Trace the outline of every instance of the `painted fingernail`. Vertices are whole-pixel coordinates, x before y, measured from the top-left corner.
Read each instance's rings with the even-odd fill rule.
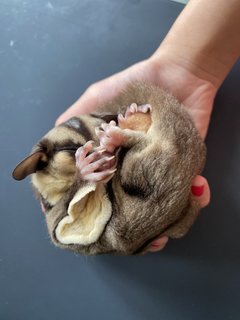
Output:
[[[198,197],[203,195],[204,189],[204,185],[200,186],[192,186],[191,189],[192,193],[194,196],[198,196]]]

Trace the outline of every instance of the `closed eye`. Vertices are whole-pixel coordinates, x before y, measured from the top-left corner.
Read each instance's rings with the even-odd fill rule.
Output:
[[[77,147],[70,146],[72,147],[60,147],[55,149],[56,152],[65,151],[76,152],[77,150],[80,146],[75,146]]]
[[[82,146],[81,144],[77,145],[61,146],[63,147],[59,146],[55,148],[55,152],[61,152],[63,151],[69,153],[69,154],[74,156],[78,148]]]

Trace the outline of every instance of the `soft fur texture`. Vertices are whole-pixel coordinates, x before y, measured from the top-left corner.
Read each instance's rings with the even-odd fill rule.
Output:
[[[197,217],[200,207],[191,195],[191,184],[194,177],[202,171],[204,165],[206,149],[189,115],[173,96],[157,87],[141,83],[130,85],[126,90],[110,103],[98,109],[98,113],[73,118],[61,125],[51,130],[34,148],[31,156],[21,162],[14,171],[13,176],[19,180],[32,173],[32,182],[35,190],[46,210],[46,219],[50,235],[54,243],[59,247],[72,250],[78,253],[89,255],[102,253],[127,254],[132,254],[144,251],[147,245],[157,236],[166,235],[172,238],[179,238],[185,235]],[[118,155],[117,171],[111,180],[105,184],[101,183],[88,190],[86,199],[84,193],[89,186],[88,182],[80,179],[76,169],[74,154],[77,148],[91,139],[98,145],[98,139],[93,129],[105,121],[115,120],[118,113],[124,114],[128,106],[134,102],[140,105],[148,103],[152,106],[150,117],[141,129],[141,121],[137,128],[130,126],[124,130],[126,139]],[[67,235],[63,233],[66,223],[77,218],[79,222],[77,229],[69,229]],[[91,204],[96,203],[93,209],[102,208],[89,214],[88,208],[82,209],[82,203],[91,199]],[[101,191],[102,197],[97,192],[94,187]],[[80,201],[84,201],[80,204],[81,210],[77,210]],[[98,205],[102,201],[105,206]]]
[[[97,241],[104,229],[111,216],[112,212],[111,203],[106,194],[106,190],[102,183],[96,184],[90,183],[87,185],[79,189],[71,201],[68,207],[68,215],[63,218],[59,223],[55,231],[57,240],[64,244],[71,244],[88,245]]]

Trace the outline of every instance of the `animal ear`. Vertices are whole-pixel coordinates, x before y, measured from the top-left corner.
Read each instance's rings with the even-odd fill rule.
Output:
[[[29,175],[36,172],[37,170],[41,170],[43,167],[47,165],[47,157],[45,153],[41,151],[36,151],[36,152],[32,154],[27,157],[17,165],[12,174],[12,177],[16,180],[22,180],[28,176]]]

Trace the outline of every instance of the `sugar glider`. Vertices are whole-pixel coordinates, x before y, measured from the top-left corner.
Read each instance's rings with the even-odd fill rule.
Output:
[[[191,195],[191,184],[194,177],[201,173],[205,162],[206,148],[185,108],[171,95],[158,87],[144,83],[131,84],[114,100],[99,107],[95,113],[72,118],[48,132],[33,148],[31,154],[18,165],[13,172],[13,177],[19,181],[31,174],[32,185],[41,202],[50,235],[55,245],[85,255],[92,255],[106,253],[127,255],[144,252],[152,240],[161,235],[166,235],[172,238],[179,238],[185,235],[197,217],[200,207]]]

